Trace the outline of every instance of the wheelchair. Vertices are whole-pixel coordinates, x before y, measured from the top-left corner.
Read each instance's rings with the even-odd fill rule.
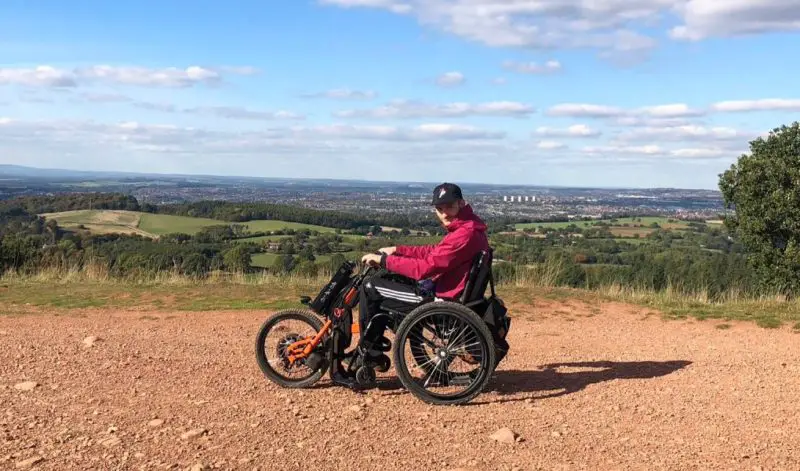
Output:
[[[483,391],[496,367],[509,351],[509,345],[505,340],[511,324],[504,302],[496,295],[492,271],[492,248],[477,254],[472,264],[465,288],[457,300],[442,300],[432,296],[407,314],[384,308],[370,320],[366,330],[378,329],[378,338],[384,340],[381,351],[391,352],[392,360],[381,354],[378,360],[366,355],[357,347],[347,352],[354,334],[360,335],[359,324],[353,321],[353,309],[359,301],[359,287],[378,271],[368,264],[357,270],[358,263],[345,261],[313,300],[306,295],[299,300],[306,308],[281,310],[269,317],[262,325],[256,337],[256,356],[259,367],[268,379],[284,388],[306,388],[314,384],[328,372],[331,376],[346,363],[346,374],[354,376],[358,385],[368,388],[376,386],[376,371],[387,372],[393,363],[401,384],[418,399],[433,405],[455,405],[467,403]],[[387,330],[394,332],[394,344],[382,334]],[[270,335],[276,336],[274,344],[269,341]],[[300,326],[286,325],[295,320]],[[490,296],[486,296],[487,287],[491,288]]]

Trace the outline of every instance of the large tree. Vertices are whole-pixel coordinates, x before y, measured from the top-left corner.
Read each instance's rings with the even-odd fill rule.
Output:
[[[773,129],[766,138],[760,137],[750,142],[750,153],[741,155],[737,162],[720,176],[719,185],[727,208],[732,209],[733,213],[725,217],[725,224],[741,241],[748,251],[751,263],[759,276],[763,288],[793,296],[800,293],[800,123],[795,122],[791,125]]]

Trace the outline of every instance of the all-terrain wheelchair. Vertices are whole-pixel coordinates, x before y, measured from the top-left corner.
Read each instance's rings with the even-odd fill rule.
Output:
[[[496,295],[492,271],[492,249],[478,253],[474,259],[465,288],[458,299],[453,301],[440,300],[432,296],[407,314],[386,309],[373,317],[366,329],[391,330],[394,334],[394,347],[389,340],[382,351],[391,351],[397,375],[404,387],[423,402],[440,405],[462,404],[470,401],[484,389],[496,367],[510,349],[506,337],[510,327],[510,319],[503,301]],[[307,308],[281,310],[269,317],[260,328],[256,340],[256,355],[259,366],[268,379],[286,388],[310,387],[328,371],[332,376],[341,363],[347,363],[347,373],[354,375],[358,383],[366,387],[376,384],[375,370],[386,372],[391,366],[389,361],[368,362],[353,349],[347,353],[353,334],[359,335],[359,324],[353,321],[353,309],[359,301],[359,288],[378,270],[366,264],[358,271],[356,262],[346,261],[313,300],[309,296],[300,299]],[[440,392],[437,388],[446,389],[455,388],[454,392]],[[487,287],[491,288],[490,296],[486,296]],[[270,336],[277,337],[271,345]],[[288,325],[294,321],[300,326]],[[459,365],[463,371],[454,371]],[[414,375],[418,369],[420,378]]]

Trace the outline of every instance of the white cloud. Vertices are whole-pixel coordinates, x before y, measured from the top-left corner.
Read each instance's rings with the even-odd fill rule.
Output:
[[[523,74],[547,74],[557,72],[563,69],[559,61],[551,60],[543,64],[539,64],[534,62],[523,63],[512,61],[505,61],[503,64],[503,68],[512,71]]]
[[[261,120],[272,120],[276,119],[297,120],[305,119],[305,115],[287,111],[257,111],[235,106],[207,106],[203,107],[188,108],[183,110],[185,113],[207,115],[211,115],[223,118],[236,119]]]
[[[503,85],[507,83],[507,80],[503,77],[497,77],[492,80],[492,84],[497,85]]]
[[[656,145],[633,146],[617,145],[609,145],[611,146],[591,147],[584,147],[581,151],[585,154],[593,157],[614,158],[621,156],[628,156],[641,159],[664,158],[693,160],[714,159],[733,156],[737,154],[729,150],[716,147],[690,148],[683,148],[671,149]]]
[[[436,81],[437,85],[444,87],[451,87],[461,85],[465,82],[465,77],[461,72],[455,71],[450,71],[452,72],[447,72],[437,77]]]
[[[138,122],[124,122],[109,124],[90,121],[16,121],[3,117],[0,121],[0,144],[14,142],[37,146],[67,145],[78,146],[93,146],[95,151],[110,150],[109,146],[142,151],[157,152],[205,153],[246,151],[251,152],[266,152],[276,147],[294,148],[300,151],[322,147],[334,142],[383,142],[404,145],[420,142],[497,141],[505,138],[505,133],[462,125],[431,123],[410,127],[335,124],[314,126],[300,126],[252,131],[223,131],[166,125],[146,124]]]
[[[660,155],[665,153],[665,150],[661,147],[657,145],[646,145],[644,146],[588,146],[581,149],[585,154],[632,154],[655,155]]]
[[[670,151],[670,156],[693,159],[709,159],[734,156],[737,155],[727,150],[718,148],[683,148]]]
[[[601,0],[597,1],[577,0],[413,0],[402,1],[378,0],[321,0],[320,3],[348,7],[365,7],[380,8],[400,13],[413,15],[421,25],[432,27],[470,40],[497,47],[515,47],[537,49],[558,49],[589,48],[622,53],[637,53],[655,46],[655,40],[628,27],[635,24],[650,26],[661,18],[666,9],[673,5],[675,0]]]
[[[547,112],[548,116],[567,117],[615,118],[623,119],[630,118],[644,118],[667,119],[693,117],[703,116],[706,113],[702,110],[692,109],[688,105],[680,103],[651,106],[647,106],[635,109],[625,109],[618,107],[606,105],[575,103],[566,103],[552,106]]]
[[[566,144],[560,142],[552,141],[539,141],[537,144],[537,148],[545,150],[553,150],[567,148]]]
[[[165,112],[172,113],[178,111],[176,106],[172,104],[168,103],[156,103],[150,102],[138,101],[133,103],[133,106],[148,110]]]
[[[474,0],[319,0],[319,3],[344,7],[361,7],[378,8],[413,16],[422,26],[434,28],[473,41],[496,47],[515,47],[533,49],[597,49],[606,58],[625,56],[639,57],[657,45],[656,38],[668,32],[670,38],[682,40],[699,40],[710,37],[723,37],[781,31],[800,31],[800,11],[794,1],[775,0]],[[677,20],[679,24],[668,30]]]
[[[748,133],[732,128],[720,126],[708,127],[693,125],[677,126],[644,127],[620,133],[617,139],[630,141],[643,140],[691,141],[706,140],[710,141],[719,140],[740,140],[744,141],[749,137]]]
[[[553,106],[547,110],[548,116],[565,117],[584,117],[601,118],[616,117],[624,115],[625,111],[620,108],[611,106],[590,104],[568,103]]]
[[[689,0],[678,4],[677,9],[685,24],[676,26],[670,30],[670,36],[676,39],[696,41],[710,37],[725,37],[782,31],[800,31],[800,10],[796,2],[780,0]]]
[[[352,125],[338,124],[309,127],[296,127],[291,130],[294,135],[311,138],[315,136],[322,136],[330,138],[353,139],[371,139],[395,141],[461,140],[482,139],[502,139],[506,133],[480,129],[472,126],[434,123],[428,123],[409,128],[390,126],[364,125]]]
[[[711,105],[712,110],[720,112],[738,112],[761,111],[800,111],[800,99],[782,99],[773,98],[769,99],[749,100],[727,101],[718,102]]]
[[[174,67],[155,69],[146,67],[98,65],[71,69],[60,69],[46,65],[33,68],[0,68],[0,85],[13,85],[55,87],[72,87],[92,83],[102,83],[148,87],[184,88],[200,84],[215,85],[222,82],[224,73],[250,75],[256,73],[257,69],[250,67],[234,67],[210,68],[191,66],[183,69]]]
[[[197,66],[192,66],[182,69],[172,67],[163,69],[151,69],[144,67],[125,67],[100,65],[82,69],[76,69],[76,76],[80,79],[94,80],[125,85],[160,87],[188,87],[199,83],[216,84],[221,81],[221,74],[217,71]]]
[[[435,104],[405,100],[395,100],[384,106],[372,109],[348,110],[335,112],[336,116],[344,118],[366,118],[385,119],[398,118],[407,119],[416,118],[453,118],[471,116],[509,116],[522,117],[527,116],[535,112],[535,108],[529,105],[517,102],[501,101],[473,104],[461,102],[442,104]]]
[[[670,104],[644,107],[633,113],[639,113],[658,118],[669,118],[690,117],[701,116],[705,114],[704,111],[692,109],[687,105],[682,103],[678,103],[674,104]]]
[[[348,99],[357,100],[369,100],[377,97],[377,93],[371,90],[367,90],[363,91],[344,88],[337,89],[331,89],[326,91],[320,92],[307,93],[300,96],[307,98],[324,98],[350,100]]]
[[[128,102],[132,100],[128,97],[120,94],[112,93],[80,93],[80,98],[86,101],[98,103],[111,103]]]
[[[390,0],[318,0],[323,4],[328,4],[335,5],[347,8],[354,7],[366,7],[383,8],[399,14],[411,12],[411,6],[406,2]]]
[[[75,87],[77,84],[74,74],[71,72],[61,70],[48,66],[37,66],[39,67],[29,69],[21,68],[0,68],[0,85],[25,85],[36,86],[59,87]]]
[[[599,130],[593,129],[588,126],[581,124],[576,124],[563,129],[547,127],[540,127],[536,129],[535,134],[543,136],[554,137],[598,137],[602,134]]]

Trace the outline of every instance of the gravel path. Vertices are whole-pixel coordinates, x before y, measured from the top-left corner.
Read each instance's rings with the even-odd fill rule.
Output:
[[[787,329],[767,330],[741,322],[724,331],[709,321],[663,321],[636,308],[610,303],[591,310],[572,302],[568,308],[539,302],[532,313],[516,319],[510,337],[512,351],[495,376],[489,390],[465,407],[434,407],[420,402],[401,388],[391,372],[379,389],[360,394],[329,386],[325,377],[316,388],[302,391],[282,390],[268,382],[256,365],[253,349],[254,337],[265,316],[264,312],[154,312],[72,311],[58,316],[43,314],[0,318],[0,469],[377,469],[386,470],[679,469],[800,469],[800,337]],[[518,439],[509,444],[489,437],[503,427],[510,428]]]

